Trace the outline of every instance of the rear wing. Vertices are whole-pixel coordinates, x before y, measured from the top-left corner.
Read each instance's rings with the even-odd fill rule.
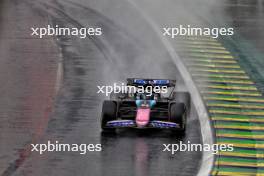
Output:
[[[136,78],[128,78],[127,81],[127,85],[136,86],[160,86],[175,87],[176,83],[176,80],[162,79],[152,79]]]

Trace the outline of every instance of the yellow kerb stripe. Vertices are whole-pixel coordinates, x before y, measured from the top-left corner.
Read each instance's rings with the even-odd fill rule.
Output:
[[[216,136],[219,137],[231,137],[236,138],[251,139],[263,139],[264,137],[264,135],[249,135],[235,134],[223,134],[217,133]]]
[[[213,171],[212,174],[212,176],[264,176],[264,173],[246,172],[232,172],[222,171],[216,172],[218,171]],[[217,167],[216,165],[215,167]]]
[[[250,112],[244,111],[236,111],[220,110],[209,110],[210,113],[216,113],[214,114],[218,113],[223,114],[238,115],[248,115],[263,116],[264,114],[264,110],[263,112],[253,111],[248,111]]]
[[[235,142],[232,143],[234,147],[241,147],[248,148],[257,149],[255,148],[260,149],[264,149],[264,144],[260,144],[252,143],[254,144],[248,143],[233,143]],[[216,142],[219,144],[226,144],[227,145],[231,143],[221,142]]]
[[[264,167],[264,163],[257,163],[243,162],[244,163],[240,162],[228,162],[220,161],[216,161],[215,164],[218,165],[233,166],[237,166],[252,167]]]

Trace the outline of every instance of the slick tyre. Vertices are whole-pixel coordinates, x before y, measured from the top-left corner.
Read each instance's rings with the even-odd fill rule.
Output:
[[[101,123],[101,127],[103,132],[114,132],[115,130],[114,128],[110,128],[106,127],[107,122],[110,121],[115,120],[117,119],[116,115],[117,117],[117,106],[116,102],[107,100],[103,102],[102,110]]]

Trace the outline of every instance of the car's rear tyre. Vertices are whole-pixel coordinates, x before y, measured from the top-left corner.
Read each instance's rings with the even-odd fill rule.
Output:
[[[188,110],[190,107],[190,102],[191,98],[190,97],[190,93],[188,92],[174,92],[174,101],[176,101],[178,103],[184,103]]]
[[[110,95],[110,100],[114,100],[119,101],[117,100],[123,99],[127,96],[126,95],[125,93],[115,93],[113,91]]]
[[[186,107],[184,103],[179,103],[175,102],[174,104],[174,102],[170,104],[170,121],[176,123],[180,125],[180,129],[175,130],[175,131],[179,131],[180,133],[184,133],[186,129],[187,112],[187,111]]]
[[[109,121],[116,120],[117,118],[117,106],[116,102],[107,100],[103,102],[102,110],[101,123],[101,127],[104,133],[105,132],[114,132],[115,130],[114,128],[110,128],[106,126],[107,122]]]

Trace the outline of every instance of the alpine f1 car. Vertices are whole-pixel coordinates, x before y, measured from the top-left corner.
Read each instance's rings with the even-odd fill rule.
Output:
[[[173,90],[175,90],[176,80],[158,79],[147,79],[127,78],[127,86],[133,86],[137,89],[143,87],[144,89],[151,88],[152,92],[143,91],[139,91],[123,93],[112,93],[110,96],[110,100],[105,100],[103,103],[101,121],[101,127],[103,131],[114,131],[118,128],[152,128],[171,129],[172,131],[185,132],[186,126],[186,120],[190,105],[190,96],[188,92],[177,92]],[[165,93],[153,91],[153,89],[158,89],[162,90],[166,89],[169,90]]]

